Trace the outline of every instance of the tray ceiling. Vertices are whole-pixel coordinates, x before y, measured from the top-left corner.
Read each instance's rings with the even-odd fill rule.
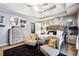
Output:
[[[78,8],[79,4],[77,3],[66,3],[68,4],[62,3],[42,3],[38,4],[26,3],[3,3],[1,4],[0,5],[1,5],[6,8],[21,14],[28,16],[30,16],[37,19],[43,19],[51,17],[55,17],[62,16],[75,14],[78,10]]]

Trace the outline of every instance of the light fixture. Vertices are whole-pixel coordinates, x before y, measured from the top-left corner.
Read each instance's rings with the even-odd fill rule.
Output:
[[[72,22],[73,20],[72,19],[68,19],[68,22]]]
[[[35,6],[39,4],[40,3],[27,3],[28,5]]]
[[[61,21],[63,18],[64,17],[60,17]]]
[[[36,11],[39,12],[39,8],[36,6],[31,7]]]

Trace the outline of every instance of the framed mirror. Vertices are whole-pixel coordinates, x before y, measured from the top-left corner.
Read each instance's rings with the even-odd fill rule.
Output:
[[[35,33],[35,23],[31,23],[31,33]]]

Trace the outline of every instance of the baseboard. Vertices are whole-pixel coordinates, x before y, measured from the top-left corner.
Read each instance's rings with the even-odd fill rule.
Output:
[[[4,46],[9,44],[7,43],[5,44],[0,44],[0,46]]]

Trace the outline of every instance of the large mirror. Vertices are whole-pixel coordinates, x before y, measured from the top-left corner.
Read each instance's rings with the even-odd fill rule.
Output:
[[[31,23],[31,33],[35,33],[35,23]]]

